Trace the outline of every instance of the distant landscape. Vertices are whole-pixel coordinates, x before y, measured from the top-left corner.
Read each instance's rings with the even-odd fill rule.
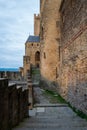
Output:
[[[19,68],[0,68],[0,71],[11,71],[9,72],[15,71],[15,72],[19,71]]]

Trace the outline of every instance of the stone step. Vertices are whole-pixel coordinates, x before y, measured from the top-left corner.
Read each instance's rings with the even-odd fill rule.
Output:
[[[80,128],[78,127],[68,127],[70,126],[62,127],[60,126],[59,128],[57,127],[54,128],[54,130],[87,130],[87,127]],[[53,130],[53,128],[47,128],[49,127],[42,128],[44,127],[40,128],[42,127],[38,128],[31,128],[23,127],[21,128],[16,128],[13,130]]]
[[[61,119],[63,118],[41,118],[43,119],[39,118],[37,118],[33,119],[35,118],[27,120],[26,123],[27,124],[50,124],[48,123],[53,124],[51,123],[57,124],[61,124],[61,123],[65,124],[70,121],[70,124],[76,123],[80,122],[78,123],[82,122],[81,123],[86,125],[87,127],[87,121],[86,121],[82,119],[71,118],[73,119],[69,118],[68,117],[66,122],[66,116],[65,118]]]
[[[34,107],[68,107],[68,105],[66,104],[35,104]]]
[[[74,121],[70,121],[69,125],[68,122],[68,120],[65,120],[64,123],[61,119],[59,122],[52,122],[54,123],[50,122],[44,122],[46,123],[42,122],[44,123],[38,122],[33,122],[35,123],[27,122],[26,124],[26,122],[21,125],[22,127],[33,128],[48,128],[46,127],[50,128],[54,128],[67,127],[67,126],[70,127],[77,127],[75,128],[80,127],[84,127],[82,126],[87,127],[87,122],[80,122],[80,125],[79,122]]]
[[[45,111],[43,112],[39,112],[38,110],[38,113],[36,108],[35,107],[36,113],[36,115],[32,117],[28,117],[30,118],[24,120],[24,122],[22,122],[19,126],[14,129],[15,130],[54,130],[52,129],[57,130],[87,130],[87,121],[86,121],[83,119],[82,119],[75,114],[74,113],[72,117],[72,111],[70,111],[70,108],[68,111],[68,108],[66,106],[65,108],[67,108],[67,109],[65,109],[65,112],[63,110],[62,113],[59,113],[55,110],[57,110],[56,106],[51,108],[45,108]],[[69,112],[71,113],[65,115],[66,111]],[[58,108],[58,109],[60,109],[62,108]],[[51,109],[53,108],[53,110]],[[54,113],[51,113],[52,112]]]

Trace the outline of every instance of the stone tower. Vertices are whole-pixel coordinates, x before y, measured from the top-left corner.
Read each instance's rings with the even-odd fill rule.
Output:
[[[40,65],[40,36],[39,38],[40,30],[40,15],[38,14],[39,15],[34,14],[34,35],[30,35],[27,40],[25,44],[25,55],[23,59],[23,63],[24,73],[24,78],[26,79],[27,74],[30,70],[30,67],[33,66],[39,67]]]
[[[40,31],[41,30],[40,34],[41,40],[41,72],[42,80],[43,80],[49,84],[51,80],[52,83],[53,82],[57,80],[58,80],[59,70],[59,62],[60,64],[59,60],[60,44],[60,20],[59,9],[61,1],[62,0],[42,0],[40,4],[41,21],[41,27]]]
[[[39,15],[34,14],[34,34],[35,36],[39,36],[40,34],[40,15],[38,14]]]
[[[25,78],[28,72],[29,71],[30,71],[31,64],[33,66],[39,67],[40,65],[40,40],[39,36],[34,36],[30,35],[27,40],[25,44],[25,49],[24,64],[24,76]]]

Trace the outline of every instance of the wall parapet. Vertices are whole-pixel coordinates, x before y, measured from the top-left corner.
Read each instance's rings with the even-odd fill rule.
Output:
[[[27,89],[23,91],[22,92],[22,87],[17,87],[16,84],[10,84],[9,86],[8,81],[8,79],[0,79],[0,112],[1,110],[0,117],[0,130],[4,130],[11,129],[20,123],[23,119],[28,117],[28,89]]]

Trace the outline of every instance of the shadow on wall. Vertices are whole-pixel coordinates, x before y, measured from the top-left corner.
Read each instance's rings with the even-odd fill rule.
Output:
[[[54,81],[50,81],[41,76],[40,83],[39,84],[40,88],[47,89],[51,90],[56,91],[58,92],[59,86],[58,82]]]

